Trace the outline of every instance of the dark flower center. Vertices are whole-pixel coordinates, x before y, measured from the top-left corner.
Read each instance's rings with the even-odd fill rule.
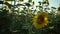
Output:
[[[42,24],[44,21],[44,16],[42,15],[41,14],[38,18],[38,22],[37,20],[38,24]]]

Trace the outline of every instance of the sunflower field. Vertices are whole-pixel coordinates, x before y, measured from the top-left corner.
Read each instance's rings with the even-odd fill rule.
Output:
[[[49,7],[49,0],[44,0],[43,2],[39,1],[38,4],[40,5],[35,5],[35,2],[34,1],[36,0],[32,1],[34,0],[29,0],[26,2],[23,1],[25,0],[0,0],[0,34],[60,34],[60,5],[58,8],[54,7]],[[50,10],[50,11],[49,12],[49,10]]]

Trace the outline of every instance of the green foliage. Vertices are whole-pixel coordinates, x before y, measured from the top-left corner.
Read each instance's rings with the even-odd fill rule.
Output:
[[[39,11],[36,8],[35,10],[29,9],[31,6],[30,2],[32,2],[32,0],[29,0],[28,3],[27,2],[22,4],[18,4],[14,6],[8,3],[8,2],[4,4],[8,6],[9,10],[6,9],[7,8],[3,9],[2,8],[0,9],[0,32],[2,32],[0,34],[2,33],[2,34],[60,34],[60,30],[59,30],[60,29],[60,16],[57,16],[57,14],[53,10],[50,13],[48,12],[48,25],[42,29],[37,29],[33,26],[32,21],[34,16],[35,16],[35,13],[40,13],[45,11],[42,10],[44,7],[43,6],[40,6],[41,5],[41,2],[39,2],[39,6],[37,6],[39,8]],[[18,6],[20,5],[20,8],[21,8],[21,6],[24,6],[22,11],[21,9],[20,10]],[[15,9],[15,7],[18,7],[18,10],[16,11],[14,10]],[[53,9],[56,9],[55,7],[52,7]],[[43,2],[44,5],[46,2]],[[10,1],[10,0],[6,0],[6,1]],[[11,11],[9,14],[9,10]],[[27,6],[27,8],[25,6]],[[26,4],[24,5],[24,4]],[[14,8],[12,9],[12,8]],[[13,0],[12,1],[13,1]],[[12,7],[12,8],[11,8]],[[42,9],[41,8],[42,8]],[[46,12],[47,12],[47,11]]]
[[[28,0],[28,2],[32,2],[32,0]]]

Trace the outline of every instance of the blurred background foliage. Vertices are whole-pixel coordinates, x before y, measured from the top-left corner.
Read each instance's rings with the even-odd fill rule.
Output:
[[[58,8],[53,7],[49,8],[49,6],[48,8],[49,4],[48,0],[47,0],[43,2],[39,1],[38,4],[39,2],[39,6],[36,6],[36,8],[33,7],[35,3],[34,1],[30,0],[28,2],[20,3],[24,1],[25,0],[17,0],[19,1],[14,0],[6,0],[2,1],[0,0],[0,4],[2,4],[1,8],[0,9],[0,34],[60,34],[60,6],[57,11],[56,9]],[[48,14],[48,25],[41,29],[36,29],[34,26],[32,21],[34,17],[37,13],[42,13],[43,12],[47,12]],[[44,3],[45,5],[46,8],[43,7]],[[13,3],[12,5],[12,1],[14,1],[14,5]],[[50,12],[46,10],[52,10]],[[15,3],[18,2],[17,4]],[[9,3],[10,1],[11,3]],[[38,9],[39,9],[39,10],[38,11]]]

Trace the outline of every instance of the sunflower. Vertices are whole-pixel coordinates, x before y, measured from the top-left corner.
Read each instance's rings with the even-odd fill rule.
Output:
[[[39,13],[35,16],[34,16],[33,20],[33,24],[37,29],[42,28],[46,25],[48,24],[48,13],[44,12],[45,13]]]

